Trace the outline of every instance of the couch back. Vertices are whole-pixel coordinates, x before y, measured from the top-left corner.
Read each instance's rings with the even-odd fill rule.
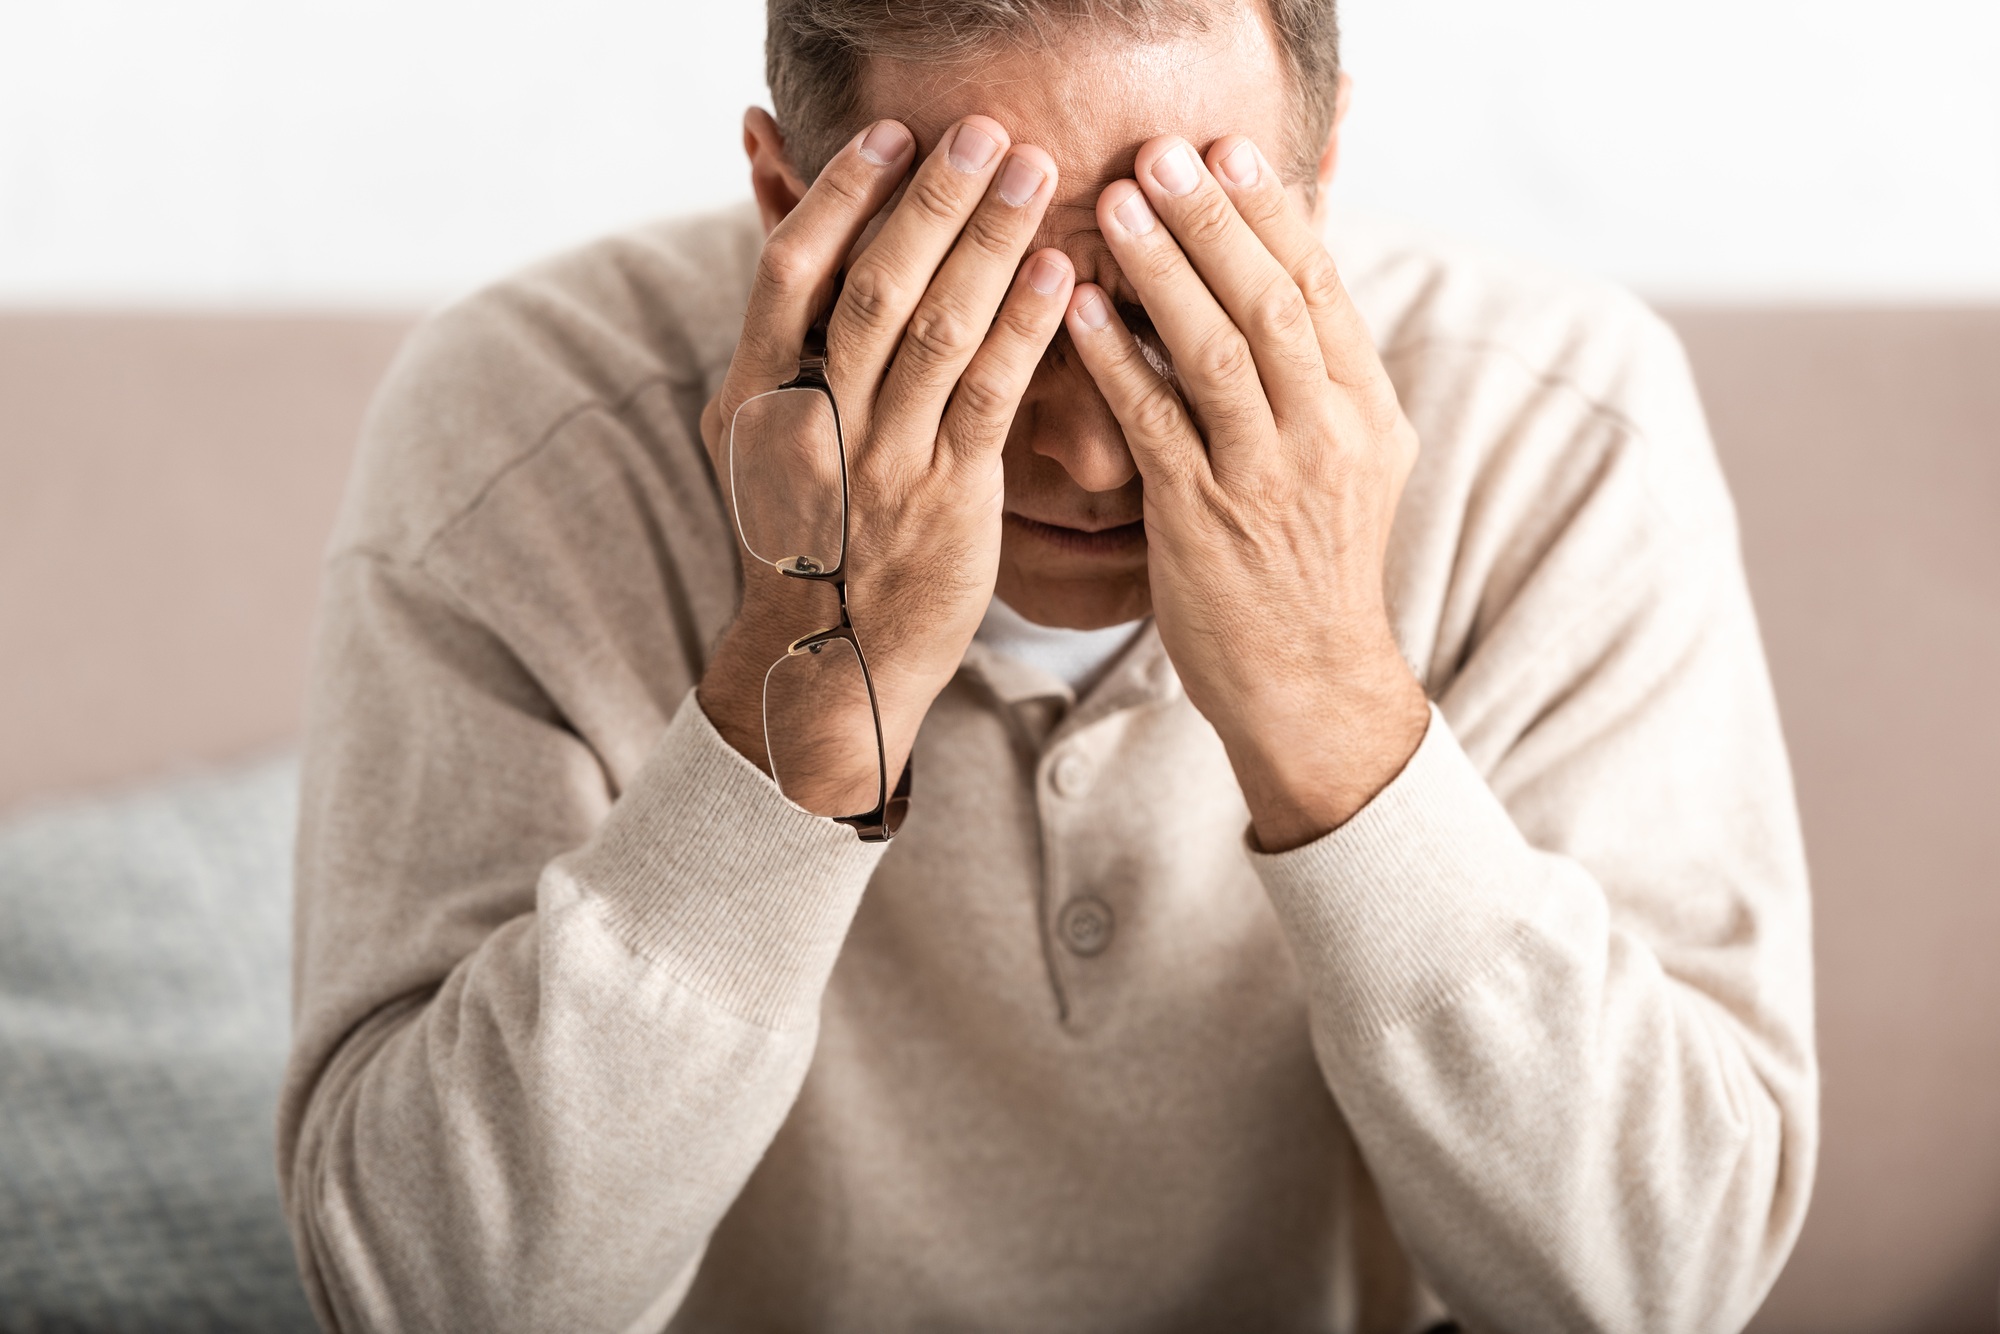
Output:
[[[1815,881],[1825,1136],[1815,1201],[1796,1255],[1754,1328],[1767,1333],[1994,1330],[2000,1268],[2000,821],[1991,812],[2000,739],[2000,310],[1686,310],[1669,312],[1687,343],[1742,515],[1745,551],[1792,752]],[[101,787],[286,746],[296,733],[317,566],[367,396],[408,325],[402,318],[0,316],[0,808],[48,793]]]
[[[410,322],[403,318],[276,318],[0,314],[0,752],[0,811],[26,797],[94,789],[284,746],[297,730],[319,555],[331,527],[364,406]]]
[[[1761,1331],[1990,1331],[2000,1326],[2000,822],[1993,809],[2000,787],[2000,475],[2000,310],[1811,311],[1672,311],[1691,356],[1741,515],[1744,548],[1796,776],[1814,888],[1824,1139],[1814,1200],[1798,1250],[1755,1328]]]

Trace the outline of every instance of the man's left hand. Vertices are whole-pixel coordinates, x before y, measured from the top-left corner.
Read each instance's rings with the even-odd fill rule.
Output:
[[[1171,356],[1178,389],[1151,366],[1101,288],[1079,283],[1065,320],[1073,341],[1123,429],[1142,478],[1152,600],[1160,634],[1191,698],[1223,739],[1250,808],[1256,841],[1268,852],[1301,846],[1347,821],[1396,776],[1420,743],[1429,719],[1426,696],[1395,645],[1385,604],[1384,563],[1389,532],[1418,444],[1367,331],[1318,236],[1252,140],[1234,135],[1211,146],[1206,164],[1181,138],[1167,135],[1140,148],[1133,180],[1107,186],[1096,206],[1100,230]]]

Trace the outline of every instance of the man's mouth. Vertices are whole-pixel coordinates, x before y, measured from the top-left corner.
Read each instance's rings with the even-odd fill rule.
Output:
[[[1008,512],[1002,518],[1005,525],[1018,533],[1061,550],[1078,554],[1119,554],[1128,552],[1145,542],[1143,519],[1109,526],[1078,527],[1051,523]]]

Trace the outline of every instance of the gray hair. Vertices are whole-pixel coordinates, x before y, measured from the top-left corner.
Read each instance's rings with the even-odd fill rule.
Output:
[[[768,0],[766,74],[793,165],[809,180],[858,128],[861,63],[869,58],[931,63],[964,61],[1000,42],[1034,42],[1075,27],[1114,25],[1140,41],[1164,32],[1206,29],[1218,13],[1252,0]],[[1310,181],[1334,113],[1339,64],[1336,0],[1263,0],[1292,88],[1294,117],[1283,169],[1289,177]]]

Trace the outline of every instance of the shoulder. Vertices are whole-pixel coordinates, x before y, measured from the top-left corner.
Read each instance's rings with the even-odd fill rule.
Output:
[[[733,349],[762,237],[754,211],[742,207],[644,225],[597,240],[513,274],[430,316],[411,333],[371,405],[332,551],[366,550],[414,561],[436,537],[466,515],[502,477],[558,444],[570,423],[609,413],[639,432],[693,433],[700,404],[719,380]]]
[[[1335,214],[1328,240],[1350,291],[1374,333],[1381,355],[1434,468],[1460,475],[1480,490],[1508,476],[1523,485],[1600,475],[1608,453],[1626,454],[1657,516],[1674,524],[1727,518],[1728,503],[1686,357],[1673,330],[1637,296],[1616,284],[1579,276],[1406,224],[1366,216]]]
[[[1541,377],[1557,380],[1613,409],[1632,400],[1634,372],[1656,361],[1678,362],[1678,345],[1670,329],[1633,293],[1615,284],[1565,272],[1498,250],[1405,223],[1360,214],[1337,214],[1329,226],[1329,242],[1350,292],[1371,326],[1384,359],[1403,369],[1421,391],[1440,391],[1451,381],[1452,369],[1486,359],[1516,362]]]

